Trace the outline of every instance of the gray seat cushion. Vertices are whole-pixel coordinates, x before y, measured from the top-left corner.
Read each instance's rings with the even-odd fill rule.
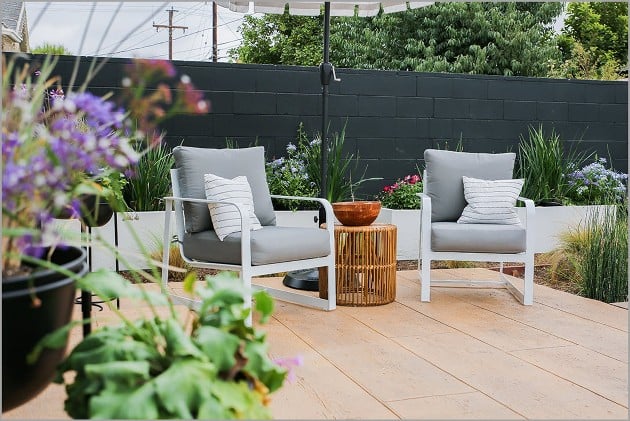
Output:
[[[455,222],[433,222],[431,226],[431,250],[436,251],[448,252],[497,253],[517,253],[524,252],[526,248],[526,229],[521,225],[468,224],[459,224]]]
[[[252,191],[255,213],[262,226],[275,225],[275,215],[266,179],[264,150],[262,146],[250,148],[234,149],[215,149],[178,146],[173,149],[175,165],[179,170],[178,174],[181,193],[182,197],[201,199],[206,199],[204,183],[204,174],[209,173],[226,178],[233,178],[239,176],[246,176]],[[184,208],[186,231],[193,233],[209,230],[212,226],[209,211],[206,204],[185,203]]]
[[[423,181],[424,190],[432,200],[432,213],[431,218],[432,222],[449,221],[457,221],[466,205],[462,177],[464,176],[487,180],[509,179],[513,178],[513,170],[515,159],[515,153],[490,154],[486,153],[471,153],[429,149],[423,151],[426,168],[426,177]]]
[[[329,234],[325,229],[269,226],[264,226],[261,230],[251,231],[251,254],[253,266],[327,256],[330,252]],[[201,261],[210,261],[216,263],[241,264],[240,248],[241,236],[240,232],[229,235],[221,242],[213,230],[207,230],[202,232],[184,235],[183,247],[185,256],[189,258]]]

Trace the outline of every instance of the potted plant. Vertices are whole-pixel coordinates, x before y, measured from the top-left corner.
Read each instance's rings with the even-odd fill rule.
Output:
[[[51,381],[56,364],[64,354],[64,349],[48,350],[27,364],[26,356],[41,337],[70,321],[76,285],[86,273],[85,252],[76,246],[58,247],[50,221],[63,207],[70,206],[79,214],[81,205],[80,196],[86,194],[100,194],[95,181],[87,174],[107,165],[117,171],[137,162],[138,156],[128,145],[124,112],[102,98],[86,92],[60,93],[60,89],[52,89],[58,81],[52,74],[56,62],[47,57],[39,69],[34,69],[18,55],[10,59],[3,55],[2,105],[3,111],[2,127],[3,189],[2,211],[3,355],[3,410],[8,410],[32,398]]]
[[[65,383],[67,395],[65,406],[67,413],[74,418],[129,419],[195,418],[210,419],[269,419],[269,395],[281,387],[291,366],[295,364],[292,359],[273,361],[269,358],[265,335],[245,323],[251,309],[244,302],[245,291],[233,273],[224,272],[213,277],[206,277],[205,287],[195,288],[196,274],[190,273],[184,281],[184,289],[192,297],[200,300],[199,310],[188,314],[181,318],[166,294],[145,289],[143,282],[134,287],[121,277],[110,278],[107,285],[97,282],[90,285],[91,289],[105,301],[113,295],[140,300],[152,309],[151,315],[133,321],[126,319],[112,304],[107,305],[121,317],[121,324],[99,328],[77,345],[59,366],[56,382]],[[273,301],[265,291],[259,291],[253,294],[255,301],[254,311],[259,312],[261,324],[268,319],[273,309]],[[156,307],[165,306],[168,311],[156,312]],[[147,280],[159,281],[148,275]],[[45,341],[40,349],[49,345]],[[66,329],[59,334],[68,334]]]
[[[3,116],[2,122],[3,190],[2,212],[3,352],[3,410],[8,410],[32,398],[51,381],[56,363],[64,356],[65,341],[61,341],[56,349],[46,349],[26,362],[26,356],[42,336],[67,323],[71,316],[76,286],[84,290],[89,281],[107,283],[112,274],[99,272],[86,274],[85,254],[81,246],[87,244],[80,238],[63,238],[52,221],[64,208],[70,207],[74,214],[96,223],[82,200],[86,195],[107,196],[115,207],[116,191],[120,192],[120,179],[116,179],[115,172],[123,172],[137,164],[140,154],[131,146],[132,140],[147,139],[149,146],[162,136],[155,124],[159,119],[150,116],[164,116],[166,107],[177,105],[177,110],[200,113],[207,111],[207,105],[192,87],[189,80],[180,80],[180,95],[163,97],[151,93],[148,107],[138,109],[146,92],[142,89],[134,89],[131,82],[125,84],[135,92],[129,113],[106,98],[82,90],[66,93],[62,91],[59,78],[53,75],[56,60],[46,56],[39,68],[32,68],[28,59],[21,55],[3,56],[2,100]],[[149,61],[145,67],[150,71],[165,68],[160,62]],[[158,88],[164,96],[164,88]]]
[[[124,189],[124,199],[129,208],[116,213],[117,223],[117,239],[129,255],[141,255],[143,251],[141,245],[153,244],[155,238],[160,238],[163,232],[164,218],[164,205],[161,198],[170,195],[171,186],[170,177],[170,170],[173,166],[174,160],[170,149],[163,141],[159,141],[150,149],[144,153],[141,157]],[[129,259],[129,266],[125,264],[118,266],[122,271],[130,267],[143,268],[150,268],[146,258],[137,257]]]
[[[381,201],[383,207],[377,219],[377,222],[392,224],[397,225],[397,260],[413,260],[418,258],[419,252],[419,236],[421,212],[420,209],[420,199],[419,195],[422,191],[422,180],[420,174],[408,174],[391,185],[386,185],[383,189],[375,198]]]

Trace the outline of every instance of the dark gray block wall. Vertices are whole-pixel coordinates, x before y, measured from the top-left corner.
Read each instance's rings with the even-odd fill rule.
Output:
[[[454,148],[460,140],[465,151],[480,152],[517,151],[520,136],[527,137],[528,127],[541,125],[548,134],[554,129],[566,143],[612,158],[615,169],[628,172],[628,81],[581,81],[537,78],[336,69],[341,81],[330,84],[330,132],[340,131],[346,124],[346,148],[359,157],[368,177],[383,177],[382,181],[364,183],[363,194],[373,194],[398,178],[422,168],[423,151],[427,148]],[[300,121],[311,136],[321,130],[321,90],[318,69],[311,67],[256,65],[197,62],[174,62],[180,73],[186,73],[211,102],[211,113],[205,116],[179,116],[166,123],[168,143],[203,147],[225,147],[228,138],[242,147],[255,144],[264,145],[269,158],[284,155],[287,143],[294,142]],[[118,88],[122,79],[121,66],[126,60],[113,59],[91,83],[92,90],[102,92]],[[63,57],[58,64],[65,72],[70,70],[73,57]]]

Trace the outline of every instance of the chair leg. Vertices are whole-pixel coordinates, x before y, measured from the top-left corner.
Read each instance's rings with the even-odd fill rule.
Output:
[[[523,292],[523,305],[533,305],[533,293],[534,285],[533,281],[534,273],[534,259],[533,255],[530,257],[528,257],[525,263],[524,291]]]
[[[431,259],[426,258],[422,258],[421,263],[421,301],[426,302],[430,302],[430,275]]]
[[[327,272],[328,302],[328,310],[335,310],[336,306],[336,275],[334,262],[326,267]]]
[[[248,326],[252,326],[252,281],[252,277],[248,270],[242,270],[239,275],[243,283],[244,289],[245,290],[244,295],[244,307],[251,309],[245,323]]]

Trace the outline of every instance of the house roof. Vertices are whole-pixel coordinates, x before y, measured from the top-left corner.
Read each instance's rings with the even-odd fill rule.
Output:
[[[14,38],[17,36],[21,42],[20,29],[25,11],[24,5],[22,0],[2,0],[0,3],[0,19],[2,27],[2,33],[10,36]]]

